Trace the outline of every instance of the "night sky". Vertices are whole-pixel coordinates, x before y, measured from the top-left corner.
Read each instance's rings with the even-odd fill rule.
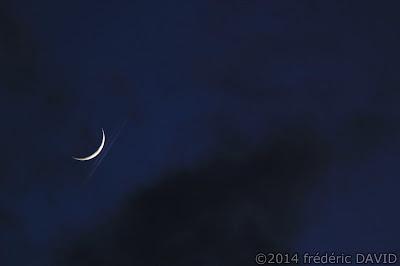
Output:
[[[2,0],[0,4],[0,93],[1,138],[0,189],[0,266],[117,266],[121,265],[160,266],[234,266],[255,265],[256,253],[336,253],[377,252],[396,253],[400,259],[400,75],[400,5],[398,1],[285,1],[244,0],[162,1],[48,1]],[[84,182],[99,160],[81,162],[71,159],[92,154],[100,145],[102,127],[106,135],[106,149],[110,148],[88,181]]]

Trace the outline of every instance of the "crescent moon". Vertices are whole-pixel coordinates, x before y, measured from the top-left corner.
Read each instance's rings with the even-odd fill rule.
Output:
[[[102,130],[102,141],[100,147],[91,155],[87,157],[83,158],[78,158],[72,157],[73,159],[81,161],[85,161],[90,160],[96,157],[102,150],[104,146],[105,142],[105,134],[103,128]]]

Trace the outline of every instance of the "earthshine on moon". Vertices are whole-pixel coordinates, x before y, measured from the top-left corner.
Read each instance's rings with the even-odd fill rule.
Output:
[[[91,155],[87,157],[83,158],[78,158],[72,157],[73,159],[81,161],[85,161],[90,160],[96,157],[102,150],[104,146],[105,142],[105,134],[103,128],[102,130],[102,141],[100,146],[97,151],[96,151]]]

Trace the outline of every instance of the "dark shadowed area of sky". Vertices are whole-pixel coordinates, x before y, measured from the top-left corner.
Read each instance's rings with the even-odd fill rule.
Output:
[[[398,242],[400,217],[399,175],[400,141],[400,72],[399,4],[395,1],[213,1],[8,1],[0,2],[0,113],[2,124],[0,182],[0,265],[167,265],[251,265],[257,252],[395,252],[400,257]],[[82,183],[96,164],[92,162],[79,162],[70,158],[88,155],[96,150],[101,141],[101,128],[106,133],[106,145],[113,143],[87,184]]]

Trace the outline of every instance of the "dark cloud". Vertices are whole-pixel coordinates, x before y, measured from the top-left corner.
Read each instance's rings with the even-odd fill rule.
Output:
[[[7,211],[0,206],[0,261],[2,265],[13,265],[22,263],[26,257],[20,254],[17,250],[22,250],[27,248],[27,238],[20,220],[11,213]]]
[[[25,97],[35,95],[37,88],[31,86],[33,81],[35,80],[35,67],[36,53],[37,51],[29,31],[12,10],[10,1],[3,1],[0,5],[0,73],[0,83],[5,89],[5,91],[16,97]]]
[[[400,133],[400,124],[394,119],[397,114],[387,115],[372,111],[364,110],[363,112],[359,112],[344,119],[343,124],[338,131],[338,135],[342,140],[342,142],[346,145],[340,150],[348,162],[354,162],[354,160],[364,159],[372,153],[375,153],[382,144],[389,142]]]
[[[294,126],[267,138],[253,151],[243,153],[233,161],[229,153],[221,153],[201,166],[191,169],[174,171],[163,176],[159,181],[136,192],[124,201],[120,212],[100,227],[96,227],[89,233],[83,234],[63,249],[60,261],[75,265],[199,265],[244,265],[252,263],[254,255],[259,251],[290,250],[290,240],[302,226],[298,213],[304,195],[318,183],[319,177],[329,161],[329,148],[315,131],[307,126]]]

